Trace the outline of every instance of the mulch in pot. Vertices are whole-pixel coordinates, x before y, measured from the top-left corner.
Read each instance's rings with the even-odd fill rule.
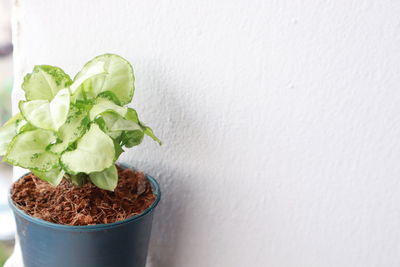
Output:
[[[114,192],[101,189],[89,182],[80,187],[73,186],[70,182],[65,179],[57,186],[55,187],[46,182],[41,180],[31,173],[20,179],[13,184],[11,197],[16,206],[31,216],[54,223],[74,226],[85,225],[108,224],[124,220],[130,217],[141,213],[153,204],[156,198],[153,193],[151,185],[142,172],[138,172],[131,169],[122,169],[118,167],[119,180],[118,185]]]

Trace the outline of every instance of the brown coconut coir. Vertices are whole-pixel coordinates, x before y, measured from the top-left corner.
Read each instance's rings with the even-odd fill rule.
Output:
[[[119,180],[117,187],[114,192],[101,189],[89,182],[80,187],[75,186],[65,179],[57,186],[53,186],[46,182],[41,180],[31,173],[17,181],[13,184],[11,197],[16,206],[31,216],[54,223],[68,225],[84,225],[107,224],[120,221],[141,213],[149,207],[156,199],[150,183],[142,172],[138,172],[131,169],[122,169],[118,167]]]

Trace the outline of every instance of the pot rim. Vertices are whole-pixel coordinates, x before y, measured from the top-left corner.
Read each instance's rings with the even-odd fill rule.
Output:
[[[33,223],[42,226],[53,228],[60,230],[75,231],[94,231],[108,229],[117,227],[137,220],[151,213],[159,203],[161,196],[161,192],[160,187],[157,181],[151,176],[145,173],[145,177],[148,179],[152,186],[154,195],[156,196],[156,198],[152,205],[141,213],[128,218],[124,220],[108,224],[85,225],[83,226],[74,226],[54,223],[50,222],[37,218],[31,216],[17,207],[14,203],[11,197],[11,189],[9,190],[8,195],[8,201],[10,206],[14,212],[15,216],[20,216]],[[130,168],[134,170],[134,168],[122,163],[118,163],[119,166],[124,169]],[[28,172],[20,177],[19,179],[23,178],[31,172]]]

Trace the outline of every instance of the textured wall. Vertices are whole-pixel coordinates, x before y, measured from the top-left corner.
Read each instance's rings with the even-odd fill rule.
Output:
[[[18,79],[35,64],[44,63],[63,66],[73,75],[87,59],[104,52],[113,52],[123,55],[134,63],[137,79],[137,89],[133,105],[162,138],[166,146],[159,147],[148,139],[142,147],[130,150],[122,159],[157,177],[162,185],[164,197],[156,216],[150,255],[151,267],[231,267],[254,266],[293,267],[400,267],[400,89],[400,2],[392,0],[278,1],[253,0],[231,1],[195,0],[157,1],[122,0],[118,1],[45,0],[39,1],[15,0],[14,36],[16,44],[16,71]],[[14,90],[14,105],[21,95],[21,89]]]

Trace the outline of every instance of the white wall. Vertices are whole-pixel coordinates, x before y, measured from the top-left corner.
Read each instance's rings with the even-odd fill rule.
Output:
[[[163,186],[164,198],[157,212],[151,246],[151,267],[231,267],[254,266],[289,267],[400,267],[400,2],[392,0],[278,1],[253,0],[231,1],[195,0],[157,1],[122,0],[118,1],[45,0],[39,1],[15,0],[14,38],[16,47],[16,71],[18,80],[36,64],[52,64],[62,66],[71,74],[76,73],[85,61],[100,53],[111,52],[123,55],[134,63],[137,79],[137,89],[133,105],[162,138],[166,146],[159,147],[148,139],[145,144],[126,153],[122,159],[157,177]],[[22,94],[18,85],[14,93],[14,105]]]

